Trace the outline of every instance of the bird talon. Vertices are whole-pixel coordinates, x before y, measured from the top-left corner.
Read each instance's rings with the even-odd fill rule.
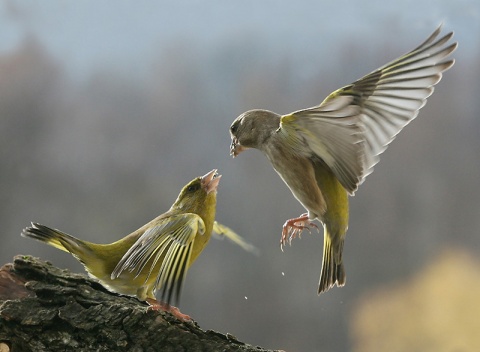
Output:
[[[162,311],[170,313],[172,315],[179,320],[185,322],[193,322],[193,319],[188,315],[181,313],[179,309],[176,307],[171,305],[151,298],[147,298],[146,301],[149,305],[147,308],[147,312],[150,311]]]
[[[288,242],[290,246],[293,239],[297,237],[301,239],[301,235],[303,230],[307,229],[311,234],[311,227],[315,227],[318,231],[318,226],[315,224],[309,221],[308,214],[304,213],[300,217],[288,220],[283,226],[282,234],[280,242],[281,246],[281,250],[283,251],[283,247]]]

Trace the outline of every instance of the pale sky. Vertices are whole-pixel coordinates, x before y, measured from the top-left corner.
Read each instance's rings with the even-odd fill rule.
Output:
[[[82,77],[93,69],[107,67],[121,71],[142,73],[162,49],[178,42],[185,42],[205,51],[216,50],[227,45],[229,41],[253,37],[273,51],[292,52],[293,57],[302,60],[306,46],[313,52],[334,50],[336,40],[371,40],[387,34],[403,44],[408,49],[431,32],[438,24],[443,23],[447,30],[455,30],[461,49],[457,54],[477,55],[479,51],[478,35],[480,31],[480,2],[473,0],[442,1],[424,0],[406,0],[391,2],[377,0],[359,1],[324,1],[306,0],[293,2],[268,0],[152,1],[13,1],[8,0],[0,2],[0,51],[4,52],[14,48],[28,35],[33,35],[63,64],[65,69],[76,77]],[[384,33],[386,26],[392,27],[392,33]]]

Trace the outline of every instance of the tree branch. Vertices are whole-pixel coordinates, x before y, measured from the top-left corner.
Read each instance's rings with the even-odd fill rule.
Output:
[[[108,291],[95,281],[82,274],[76,274],[55,267],[51,264],[29,256],[15,256],[13,264],[5,264],[0,270],[0,351],[63,351],[71,349],[78,351],[216,351],[238,351],[273,352],[259,347],[254,347],[239,341],[229,333],[225,335],[211,330],[204,331],[196,324],[181,322],[168,313],[156,311],[146,311],[146,305],[135,298],[117,295]]]

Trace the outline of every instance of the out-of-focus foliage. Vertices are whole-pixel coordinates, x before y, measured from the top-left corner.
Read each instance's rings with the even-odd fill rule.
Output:
[[[480,306],[477,301],[480,296],[480,262],[465,250],[456,248],[442,250],[426,267],[420,269],[413,277],[399,280],[392,284],[366,291],[358,301],[352,318],[353,350],[359,352],[366,351],[420,351],[424,352],[461,351],[480,351],[480,337],[478,333],[480,329]]]

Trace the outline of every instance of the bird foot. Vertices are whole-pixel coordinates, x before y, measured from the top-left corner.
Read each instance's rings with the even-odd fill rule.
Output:
[[[151,298],[147,298],[146,301],[149,305],[147,308],[147,311],[152,310],[157,311],[161,310],[167,312],[171,314],[176,318],[181,321],[188,322],[193,322],[193,319],[188,315],[181,313],[179,309],[176,307],[160,301]]]
[[[304,229],[307,229],[310,233],[312,228],[316,228],[318,232],[318,227],[314,222],[309,221],[308,215],[309,214],[305,213],[299,216],[299,217],[287,220],[283,226],[282,234],[280,242],[282,252],[283,250],[283,246],[285,246],[287,242],[291,245],[291,240],[297,237],[301,238],[301,234]]]

